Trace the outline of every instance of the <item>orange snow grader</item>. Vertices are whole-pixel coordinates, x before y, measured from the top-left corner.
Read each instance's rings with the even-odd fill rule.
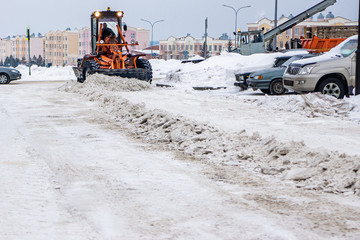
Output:
[[[122,24],[122,20],[124,13],[121,11],[111,11],[109,7],[106,11],[96,11],[91,14],[91,44],[92,54],[86,54],[82,59],[78,59],[77,63],[77,67],[72,67],[77,78],[78,82],[84,82],[89,75],[89,74],[98,73],[112,76],[116,76],[128,78],[134,78],[152,83],[152,70],[151,65],[147,59],[142,58],[146,54],[131,54],[129,50],[129,46],[139,45],[135,43],[129,45],[125,40],[123,32],[127,32],[127,26]]]

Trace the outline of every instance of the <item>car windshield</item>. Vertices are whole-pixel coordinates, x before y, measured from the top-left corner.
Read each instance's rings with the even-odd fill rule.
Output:
[[[118,32],[117,27],[117,22],[115,21],[109,21],[107,18],[106,21],[99,21],[99,27],[101,23],[102,24],[106,23],[108,28],[110,29],[115,33],[117,33]]]
[[[302,56],[297,55],[295,56],[294,56],[289,59],[280,66],[282,67],[286,67],[291,63],[294,61],[301,59],[302,59]]]
[[[334,57],[332,56],[339,56],[346,57],[348,56],[356,50],[357,46],[358,36],[356,35],[353,36],[347,39],[335,47],[333,48],[328,52],[323,55]]]
[[[353,53],[357,48],[357,45],[358,41],[354,39],[352,40],[351,40],[347,42],[340,48],[340,52],[343,57],[346,57]]]

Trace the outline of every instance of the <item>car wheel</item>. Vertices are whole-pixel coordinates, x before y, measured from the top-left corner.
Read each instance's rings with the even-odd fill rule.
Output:
[[[344,97],[345,93],[345,88],[341,81],[339,79],[335,78],[327,78],[321,82],[317,89],[317,91],[322,93],[328,95],[341,99]]]
[[[0,84],[8,84],[10,81],[10,79],[8,75],[4,74],[0,74]]]
[[[271,93],[269,89],[260,89],[262,93],[263,92],[265,94],[270,94]]]
[[[276,95],[281,95],[285,93],[285,89],[283,83],[282,84],[282,79],[276,79],[272,81],[270,85],[270,90],[271,94]]]

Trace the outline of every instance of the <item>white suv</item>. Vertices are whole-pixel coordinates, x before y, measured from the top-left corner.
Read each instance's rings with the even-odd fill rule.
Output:
[[[283,85],[288,89],[300,93],[317,91],[326,94],[331,95],[337,98],[343,98],[345,94],[347,96],[351,93],[355,86],[356,59],[355,52],[357,48],[358,40],[358,36],[356,35],[347,39],[325,54],[312,58],[295,61],[289,65],[283,76]]]

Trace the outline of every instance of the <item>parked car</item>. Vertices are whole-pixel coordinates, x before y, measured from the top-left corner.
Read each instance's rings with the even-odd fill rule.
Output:
[[[235,74],[235,77],[236,81],[234,84],[234,85],[239,87],[243,89],[244,90],[248,89],[248,87],[247,80],[250,75],[253,72],[247,72],[243,73]],[[280,67],[284,62],[291,58],[291,56],[279,56],[281,57],[276,57],[274,62],[273,67],[274,68]]]
[[[282,78],[285,71],[288,65],[293,62],[297,60],[314,57],[314,55],[308,54],[301,54],[293,56],[285,62],[279,67],[266,69],[259,71],[253,72],[247,80],[247,85],[255,90],[260,89],[263,93],[275,95],[281,95],[285,93],[285,89],[283,85]]]
[[[21,79],[21,75],[19,71],[13,68],[9,67],[0,67],[0,84],[7,84],[11,82],[12,81],[16,80]]]
[[[344,95],[349,96],[355,85],[356,59],[356,55],[355,51],[357,48],[358,38],[357,34],[347,39],[325,54],[313,58],[296,61],[290,64],[284,74],[283,79],[284,86],[289,89],[299,93],[312,92],[316,91],[333,96],[337,98],[343,98]]]

